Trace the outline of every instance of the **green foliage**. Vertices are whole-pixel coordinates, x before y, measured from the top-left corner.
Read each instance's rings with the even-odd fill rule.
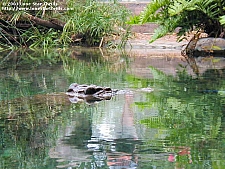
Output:
[[[105,3],[104,3],[94,0],[89,0],[82,3],[75,2],[73,1],[69,1],[69,7],[73,9],[68,11],[67,12],[65,16],[67,22],[64,28],[61,38],[62,41],[68,40],[68,37],[70,37],[75,34],[84,34],[88,45],[94,45],[99,44],[102,37],[109,35],[113,33],[118,33],[119,27],[123,27],[129,13],[127,9],[117,3],[113,3],[109,2],[111,4]]]
[[[178,35],[180,36],[185,35],[185,33],[194,29],[198,30],[202,29],[211,36],[218,37],[224,30],[224,27],[221,25],[224,24],[224,17],[225,11],[222,9],[225,5],[225,1],[219,0],[188,0],[190,1],[182,0],[175,0],[171,1],[163,0],[152,0],[148,5],[144,11],[138,16],[133,17],[128,23],[133,24],[137,23],[141,24],[149,22],[154,22],[159,24],[160,26],[155,32],[155,34],[151,40],[151,42],[169,33],[174,31],[178,27],[180,27],[180,31]]]
[[[160,18],[165,15],[165,16],[168,15],[168,5],[170,4],[170,0],[154,0],[150,2],[140,14],[141,15],[136,15],[132,16],[128,22],[126,23],[131,24],[142,24],[150,22],[162,23],[161,22]]]
[[[112,35],[121,35],[125,33],[120,29],[125,27],[125,22],[129,14],[128,10],[123,6],[115,2],[110,2],[104,3],[97,0],[93,0],[83,1],[76,0],[76,1],[71,0],[66,2],[65,6],[68,8],[65,11],[47,10],[42,9],[33,11],[27,10],[29,11],[22,10],[14,11],[10,10],[6,11],[1,11],[0,16],[0,29],[3,29],[0,34],[3,38],[0,42],[1,47],[5,47],[4,43],[10,46],[14,46],[15,44],[23,46],[29,46],[32,48],[46,48],[58,46],[62,44],[65,45],[71,44],[73,41],[73,36],[81,35],[83,41],[86,45],[91,46],[98,45],[103,37],[106,37]],[[49,29],[41,25],[34,24],[34,22],[29,20],[29,18],[23,17],[27,15],[25,14],[36,16],[41,19],[47,21],[52,19],[56,19],[65,23],[64,27],[62,32],[54,29]],[[28,24],[32,26],[26,29],[18,27],[18,23],[23,25],[24,24]],[[6,0],[2,2],[1,1],[0,6],[7,4],[11,2]],[[27,0],[26,2],[29,4],[33,4],[34,0]],[[53,2],[51,1],[45,1],[48,2]],[[60,2],[58,5],[60,6]]]
[[[224,15],[220,17],[220,23],[223,25],[225,25],[225,15]],[[225,7],[223,9],[225,12]]]
[[[220,23],[223,25],[225,25],[225,15],[223,16],[221,16],[220,19]]]
[[[160,17],[165,16],[163,15],[167,16],[167,11],[169,3],[170,5],[170,0],[153,0],[149,5],[148,4],[146,8],[142,13],[141,11],[140,18],[140,23],[153,22],[157,21]]]
[[[168,32],[171,32],[175,30],[173,29],[176,29],[178,25],[177,23],[182,19],[180,16],[176,16],[178,17],[169,18],[166,20],[165,20],[164,24],[159,26],[155,31],[153,36],[151,38],[150,43],[161,37],[165,36]]]
[[[58,40],[59,33],[51,28],[52,29],[46,30],[45,30],[41,32],[40,31],[39,29],[34,27],[35,28],[32,28],[21,36],[27,36],[29,37],[26,42],[28,43],[31,42],[29,47],[32,49],[39,48],[43,48],[45,52],[48,48],[56,47],[56,45],[59,45]]]
[[[211,19],[218,19],[219,9],[216,1],[214,0],[209,0],[205,1],[199,0],[193,0],[189,1],[181,0],[176,0],[173,2],[175,3],[170,5],[168,11],[171,17],[172,16],[181,14],[186,11],[197,11],[201,12]]]

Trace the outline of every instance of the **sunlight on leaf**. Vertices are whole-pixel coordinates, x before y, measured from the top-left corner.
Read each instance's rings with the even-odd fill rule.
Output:
[[[212,49],[215,50],[221,50],[221,47],[217,46],[212,46]]]
[[[223,25],[225,25],[225,15],[224,15],[220,17],[220,23]]]

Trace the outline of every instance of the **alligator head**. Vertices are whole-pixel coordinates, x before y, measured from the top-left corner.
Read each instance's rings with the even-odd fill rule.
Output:
[[[108,100],[110,100],[112,97],[113,96],[117,94],[124,94],[133,93],[133,91],[129,90],[119,90],[115,89],[113,90],[109,87],[104,87],[93,85],[88,85],[84,84],[80,85],[76,83],[72,83],[66,93],[69,97],[69,99],[72,103],[76,103],[84,101],[89,104],[97,101]],[[134,91],[145,92],[152,92],[153,90],[154,89],[148,87],[146,88],[141,88]]]
[[[110,87],[104,87],[93,85],[86,85],[84,84],[80,85],[76,83],[74,83],[70,85],[69,88],[66,93],[69,97],[69,98],[72,103],[76,103],[80,101],[84,101],[88,103],[92,103],[97,101],[106,100],[110,100],[114,93]]]

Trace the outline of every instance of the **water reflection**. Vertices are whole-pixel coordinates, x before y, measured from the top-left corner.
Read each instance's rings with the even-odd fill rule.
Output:
[[[102,52],[71,50],[67,49],[41,56],[39,59],[35,53],[17,53],[16,58],[8,56],[2,63],[0,73],[1,79],[0,108],[0,168],[116,168],[213,168],[224,167],[224,137],[225,118],[224,82],[225,68],[224,58],[194,58],[195,62],[198,67],[198,73],[180,57],[145,57],[139,56],[129,57],[115,53],[111,54]],[[110,99],[89,105],[84,103],[72,104],[64,93],[72,82],[109,86],[115,89],[124,89],[128,92],[116,95]],[[139,89],[152,87],[154,91],[148,92]],[[29,54],[32,58],[32,62],[23,58]],[[55,55],[58,60],[53,59]]]
[[[104,101],[98,104],[97,107],[92,107],[91,118],[91,124],[88,118],[83,118],[82,125],[77,126],[73,129],[69,135],[67,134],[61,142],[63,144],[58,144],[55,148],[51,150],[52,155],[58,154],[59,156],[50,156],[55,158],[66,159],[70,162],[63,167],[76,165],[82,159],[86,159],[83,165],[101,167],[112,166],[109,168],[132,168],[137,166],[138,157],[134,155],[138,139],[136,128],[135,129],[134,113],[132,108],[134,96],[132,92],[113,98],[113,102],[109,101]],[[87,138],[80,139],[83,135]]]

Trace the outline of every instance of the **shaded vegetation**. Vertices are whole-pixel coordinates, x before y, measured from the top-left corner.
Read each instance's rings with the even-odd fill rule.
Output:
[[[3,50],[8,47],[21,46],[19,47],[42,48],[50,48],[63,45],[76,45],[97,46],[101,47],[111,41],[115,40],[115,37],[126,35],[125,26],[125,22],[129,13],[127,9],[119,4],[115,1],[107,3],[100,2],[96,0],[80,1],[79,0],[75,1],[58,2],[52,3],[52,1],[38,2],[31,0],[20,2],[13,2],[6,0],[0,2],[0,17],[1,15],[0,24],[1,33],[0,38],[0,49]]]
[[[166,0],[152,0],[148,5],[142,12],[141,14],[132,18],[129,22],[131,24],[141,24],[145,23],[150,22],[158,23],[160,26],[155,31],[154,35],[150,41],[151,42],[169,33],[174,32],[175,28],[179,28],[179,32],[178,35],[181,36],[186,35],[186,33],[192,31],[192,30],[205,32],[211,37],[224,37],[224,26],[225,8],[224,10],[225,2],[222,0],[173,0],[174,1]]]

